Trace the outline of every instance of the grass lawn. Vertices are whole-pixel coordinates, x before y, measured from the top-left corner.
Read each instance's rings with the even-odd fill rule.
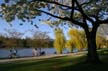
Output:
[[[0,71],[108,71],[108,50],[103,50],[105,51],[100,51],[99,54],[101,58],[101,60],[105,63],[101,64],[97,64],[96,66],[96,64],[92,65],[94,64],[89,64],[84,62],[85,60],[85,56],[76,56],[78,57],[74,56],[70,56],[58,57],[46,59],[36,60],[30,60],[22,61],[18,62],[20,61],[9,63],[0,64]]]

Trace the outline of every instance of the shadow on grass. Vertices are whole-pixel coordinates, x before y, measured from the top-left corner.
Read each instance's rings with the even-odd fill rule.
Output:
[[[108,49],[107,51],[105,50],[106,51],[101,52],[103,51],[99,52],[100,58],[103,63],[101,64],[90,64],[85,62],[85,61],[77,63],[76,64],[64,67],[63,67],[57,71],[108,71]]]
[[[65,67],[64,67],[58,70],[63,71],[107,71],[108,69],[108,63],[99,64],[95,65],[97,64],[93,65],[94,64],[88,64],[84,62],[79,63],[74,65],[72,65]]]

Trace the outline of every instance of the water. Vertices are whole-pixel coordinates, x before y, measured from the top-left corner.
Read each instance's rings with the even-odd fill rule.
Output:
[[[18,56],[23,57],[32,56],[32,48],[20,48],[16,50],[18,50],[18,54],[17,52]],[[10,49],[7,49],[3,48],[1,49],[0,50],[0,58],[5,58],[9,57],[10,53],[11,55]],[[46,55],[50,55],[55,53],[57,51],[53,48],[42,48],[41,51],[44,51]],[[63,52],[63,53],[67,53],[69,51],[65,49]]]

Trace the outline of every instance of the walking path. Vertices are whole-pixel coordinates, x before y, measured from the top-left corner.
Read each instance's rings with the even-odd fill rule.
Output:
[[[4,59],[0,60],[0,63],[9,63],[17,61],[29,60],[38,59],[43,59],[56,57],[65,56],[81,56],[85,54],[84,52],[77,52],[79,53],[74,53],[64,54],[60,54],[48,55],[35,57],[29,57],[21,58],[9,59]]]

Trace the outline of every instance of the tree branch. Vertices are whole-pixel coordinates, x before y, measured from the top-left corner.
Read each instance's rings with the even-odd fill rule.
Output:
[[[74,10],[74,0],[72,0],[71,3],[72,3],[72,7],[71,14],[70,18],[73,18]]]
[[[63,20],[69,21],[75,24],[76,25],[78,25],[82,27],[83,28],[86,26],[82,23],[77,21],[72,18],[64,17],[57,16],[45,11],[36,9],[36,10],[46,14],[51,16],[55,18],[57,18]],[[72,12],[74,12],[74,2],[76,0],[72,0],[73,4],[73,6],[72,7],[60,4],[60,3],[52,1],[44,0],[34,0],[37,1],[41,1],[49,3],[56,4],[61,6],[66,7],[70,9],[73,9]],[[72,14],[71,15],[72,17]]]
[[[100,24],[108,24],[108,19],[106,19],[102,21],[100,20],[99,19]]]
[[[82,8],[79,4],[77,0],[75,0],[76,3],[79,9],[79,10],[83,16],[84,17],[93,23],[95,22],[85,14]]]
[[[63,20],[69,21],[75,24],[76,25],[78,25],[84,28],[85,25],[84,24],[73,19],[71,19],[67,17],[62,17],[54,15],[45,11],[36,9],[36,10],[46,14],[51,16],[55,18],[57,18]]]
[[[72,7],[65,5],[59,3],[54,1],[46,0],[32,0],[35,2],[36,1],[40,2],[44,2],[54,4],[64,7],[68,8],[69,9],[73,8]]]
[[[70,21],[76,25],[77,25],[83,28],[86,28],[86,25],[83,23],[77,21],[72,18],[71,19]]]
[[[87,22],[85,18],[83,18],[84,25],[84,29],[88,31],[89,27],[88,28]]]
[[[45,11],[36,9],[36,10],[46,14],[51,16],[55,18],[57,18],[63,20],[70,21],[70,18],[66,17],[63,17],[57,16]]]
[[[95,0],[91,0],[88,2],[83,3],[80,5],[82,8],[83,5],[87,5],[94,1]]]

